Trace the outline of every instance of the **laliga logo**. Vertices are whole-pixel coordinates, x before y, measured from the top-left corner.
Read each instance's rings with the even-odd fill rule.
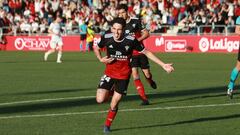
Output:
[[[203,52],[205,52],[209,50],[209,42],[207,38],[201,38],[201,40],[199,42],[199,49]]]
[[[227,50],[228,52],[232,52],[234,50],[238,50],[239,46],[239,41],[228,41],[228,39],[227,38],[216,40],[204,38],[201,38],[199,42],[199,48],[202,52],[206,52],[210,50]]]

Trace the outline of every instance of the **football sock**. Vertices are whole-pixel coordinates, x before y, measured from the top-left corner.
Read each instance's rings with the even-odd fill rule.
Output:
[[[81,43],[80,45],[80,51],[84,50],[83,49],[83,45]]]
[[[136,79],[135,81],[134,79],[134,83],[139,95],[141,99],[145,101],[146,99],[147,101],[147,96],[146,98],[144,87],[140,79]]]
[[[110,127],[118,111],[118,109],[114,110],[113,110],[110,108],[108,112],[107,117],[105,123],[106,126]]]
[[[61,61],[62,53],[63,52],[58,52],[57,59],[57,61]]]
[[[231,73],[230,80],[228,87],[229,89],[233,90],[235,81],[237,79],[239,71],[238,72],[237,68],[234,68]]]
[[[86,47],[86,52],[89,51],[89,44],[87,42]]]

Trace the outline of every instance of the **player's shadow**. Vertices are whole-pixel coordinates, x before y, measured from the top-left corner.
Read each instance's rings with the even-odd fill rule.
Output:
[[[15,95],[28,95],[43,94],[50,94],[65,93],[77,92],[88,91],[92,91],[96,89],[97,88],[80,88],[78,89],[68,89],[54,90],[37,91],[31,92],[26,92],[12,93]]]
[[[5,106],[0,106],[0,114],[11,114],[15,113],[30,112],[35,112],[39,111],[50,110],[66,108],[71,108],[84,106],[91,105],[95,105],[97,104],[95,98],[86,98],[82,99],[76,99],[68,100],[54,101],[50,101],[34,103],[22,104],[18,104]]]
[[[171,123],[163,124],[154,124],[150,125],[130,127],[122,128],[112,129],[112,131],[130,130],[134,129],[138,129],[153,128],[160,127],[175,126],[185,124],[190,124],[202,122],[218,121],[232,119],[240,118],[240,114],[233,114],[231,115],[223,116],[211,117],[195,118],[197,119],[188,120],[180,121]]]
[[[158,99],[171,98],[182,97],[186,97],[188,98],[174,100],[170,101],[165,101],[152,103],[155,104],[168,102],[176,102],[189,100],[193,100],[197,99],[206,98],[219,97],[226,96],[226,91],[227,87],[225,86],[220,86],[222,87],[218,87],[202,88],[198,89],[180,90],[167,92],[161,93],[161,92],[157,94],[148,94],[148,98],[151,100],[152,99],[160,98]],[[127,101],[136,100],[138,99],[139,101],[139,96],[127,96],[126,99]],[[236,87],[234,88],[239,89],[240,87],[240,85],[236,85]],[[238,94],[237,92],[236,95]]]
[[[51,101],[44,102],[26,103],[22,104],[4,105],[0,106],[0,114],[9,114],[27,112],[35,112],[39,111],[50,110],[66,108],[82,107],[83,106],[97,105],[95,97],[91,97],[89,98],[74,99]],[[206,98],[213,96],[224,96],[223,91],[225,94],[226,90],[226,87],[215,87],[213,88],[194,89],[190,90],[181,90],[168,92],[156,94],[153,94],[149,95],[149,99],[160,98],[171,98],[180,97],[191,96],[185,99],[176,100],[170,101],[165,101],[168,102],[175,102],[187,100],[192,100],[196,99],[197,94],[200,98],[201,97],[205,94],[209,94],[210,95],[205,95],[205,99]],[[129,96],[126,96],[124,100],[121,102],[129,102],[137,100],[140,100],[138,95],[133,95]],[[38,94],[51,93],[58,93],[59,91],[57,90],[53,90],[55,91],[51,91],[39,92],[40,93]],[[60,90],[61,93],[62,92],[68,92],[68,90]],[[71,90],[69,91],[75,92],[79,90],[80,92],[80,89],[76,90]],[[28,94],[37,94],[38,92],[34,93],[35,92],[31,93]],[[218,93],[220,95],[215,95]],[[195,97],[192,97],[192,96],[196,96]],[[109,104],[109,103],[110,102],[106,103]]]

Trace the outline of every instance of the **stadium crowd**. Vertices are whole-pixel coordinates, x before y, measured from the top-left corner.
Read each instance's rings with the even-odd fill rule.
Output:
[[[63,20],[62,27],[65,33],[70,34],[78,34],[80,25],[90,25],[96,33],[100,33],[109,29],[109,22],[113,20],[113,18],[117,16],[116,8],[118,4],[127,4],[129,8],[129,12],[131,16],[141,18],[142,22],[150,32],[155,33],[159,32],[164,33],[169,29],[167,26],[177,26],[177,32],[193,34],[197,32],[197,26],[205,25],[210,27],[200,28],[201,32],[213,32],[220,33],[224,31],[224,27],[215,27],[216,25],[229,26],[229,32],[234,32],[235,19],[240,15],[240,0],[1,0],[0,7],[0,12],[1,18],[6,18],[10,24],[11,28],[17,30],[14,32],[18,34],[35,33],[47,33],[47,29],[49,25],[54,19],[55,16],[60,15],[64,18]],[[4,25],[0,22],[1,27]]]

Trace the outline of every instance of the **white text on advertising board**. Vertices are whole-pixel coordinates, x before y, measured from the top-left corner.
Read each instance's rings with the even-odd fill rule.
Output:
[[[203,52],[207,52],[211,50],[218,51],[223,50],[227,50],[228,52],[232,52],[234,50],[238,50],[239,48],[239,41],[232,41],[227,39],[229,38],[222,38],[218,40],[210,39],[204,37],[199,40],[199,49]]]
[[[22,37],[24,38],[16,38],[15,43],[14,41],[14,45],[17,50],[21,50],[25,49],[30,50],[44,50],[49,46],[50,42],[50,38],[26,38]]]

